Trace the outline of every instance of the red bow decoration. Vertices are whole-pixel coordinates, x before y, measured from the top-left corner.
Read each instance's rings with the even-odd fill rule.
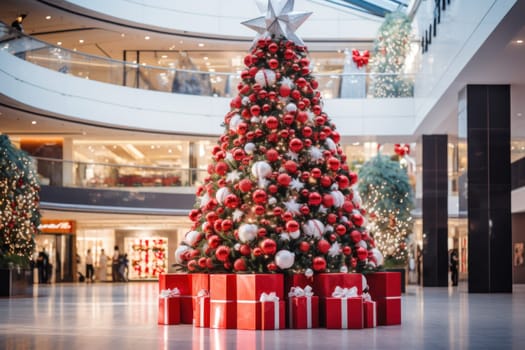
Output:
[[[357,49],[353,49],[355,50],[352,50],[352,58],[353,60],[356,64],[358,68],[360,68],[367,65],[369,61],[370,55],[369,51],[365,50],[362,54]]]
[[[399,144],[395,144],[394,148],[394,152],[398,155],[402,157],[403,156],[410,154],[410,145],[408,144],[401,145]]]

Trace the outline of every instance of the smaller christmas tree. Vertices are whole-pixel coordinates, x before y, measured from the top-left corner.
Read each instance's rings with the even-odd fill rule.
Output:
[[[413,94],[413,84],[402,76],[405,61],[410,49],[410,42],[411,22],[407,15],[400,12],[393,12],[385,17],[383,24],[379,28],[378,38],[375,40],[373,52],[373,59],[370,65],[371,80],[370,95],[378,98],[401,97],[411,97]]]
[[[26,153],[15,148],[6,135],[0,135],[0,210],[1,214],[0,223],[0,265],[6,265],[10,262],[21,265],[27,265],[35,249],[34,235],[39,233],[38,227],[40,223],[39,202],[39,186],[36,173],[32,167],[31,160]]]
[[[369,212],[370,220],[368,228],[375,240],[376,245],[385,258],[384,266],[400,266],[405,265],[407,258],[407,236],[412,232],[413,222],[410,211],[413,207],[411,187],[406,169],[399,163],[399,153],[392,158],[380,154],[366,162],[360,170],[359,175],[360,179],[358,187],[363,203],[363,207]]]

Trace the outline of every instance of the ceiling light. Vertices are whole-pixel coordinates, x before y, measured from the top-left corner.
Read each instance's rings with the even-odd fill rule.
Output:
[[[32,123],[32,125],[38,124],[36,123],[38,122],[34,120],[30,123]]]
[[[83,38],[82,40],[81,38],[79,41],[80,44],[83,44],[84,42]]]
[[[353,142],[352,144],[353,146],[357,146],[360,145],[360,142]]]
[[[182,44],[183,44],[183,40],[180,40],[179,43]]]
[[[144,39],[146,40],[150,40],[150,36],[145,36]]]
[[[523,114],[520,112],[519,111],[516,115],[518,116],[516,117],[522,117]]]
[[[208,56],[204,56],[203,58],[204,60],[208,60]]]
[[[199,48],[200,47],[204,47],[206,45],[203,43],[198,43]]]
[[[46,20],[50,20],[52,17],[49,15],[45,17]]]
[[[515,43],[519,44],[523,44],[524,41],[520,39],[515,41],[517,42]]]
[[[63,42],[59,41],[58,40],[57,45],[61,46],[59,45],[62,45],[62,43]]]
[[[213,68],[209,68],[208,71],[211,72],[215,72],[215,69]]]
[[[137,159],[144,159],[145,157],[143,153],[139,151],[136,147],[131,144],[124,144],[122,147],[124,150],[134,158]]]
[[[163,55],[160,57],[164,59],[168,58],[168,55]]]
[[[168,153],[172,153],[172,149],[170,149],[169,148]]]
[[[205,62],[205,65],[209,66],[210,64],[210,62]]]
[[[125,37],[125,33],[121,33],[121,37]]]

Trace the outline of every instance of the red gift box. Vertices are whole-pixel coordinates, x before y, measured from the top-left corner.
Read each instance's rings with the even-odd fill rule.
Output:
[[[364,328],[375,328],[377,325],[377,306],[376,302],[372,301],[364,301],[363,308],[363,312]]]
[[[285,328],[285,301],[266,301],[261,303],[261,330],[270,330],[281,329]]]
[[[237,300],[237,329],[254,330],[261,329],[261,302],[257,301]]]
[[[225,329],[233,329],[237,328],[237,302],[234,300],[224,300],[220,301],[210,300],[210,328]]]
[[[356,287],[359,295],[362,294],[362,289],[363,279],[361,274],[355,273],[322,273],[314,276],[314,282],[313,286],[314,294],[320,297],[330,297],[335,288],[338,286],[342,288],[349,288]]]
[[[176,325],[180,323],[180,296],[175,296],[173,297],[159,297],[158,324],[165,325]]]
[[[171,273],[169,274],[161,274],[159,277],[159,291],[177,288],[180,293],[180,323],[187,324],[193,324],[193,313],[192,290],[192,275],[183,273]]]
[[[284,295],[283,274],[238,274],[236,283],[237,295],[237,300],[252,301],[258,301],[262,293],[275,293],[278,298],[282,300]]]
[[[210,297],[206,294],[202,294],[204,295],[199,295],[195,297],[194,324],[197,327],[210,327]]]
[[[301,329],[314,328],[319,328],[319,316],[318,312],[319,308],[319,296],[303,296],[301,297],[292,297],[288,300],[289,306],[289,328]]]
[[[401,272],[374,272],[366,275],[367,283],[369,287],[369,292],[373,300],[385,297],[401,297]]]
[[[344,298],[326,297],[326,328],[333,329],[363,329],[363,300],[361,296],[356,297]]]
[[[376,300],[377,306],[377,325],[397,325],[401,324],[401,297],[386,297],[384,298],[380,298]]]
[[[191,274],[191,278],[192,280],[191,284],[192,292],[192,296],[197,296],[198,293],[202,290],[204,290],[209,291],[210,287],[209,286],[209,282],[210,276],[209,274],[195,273],[196,274]]]
[[[288,275],[284,276],[284,290],[285,292],[290,291],[292,287],[299,287],[303,289],[307,286],[313,284],[313,277],[307,277],[303,274],[290,274],[292,275]],[[285,298],[288,299],[288,294],[285,294]]]
[[[237,300],[237,286],[236,288],[237,274],[213,274],[209,276],[209,286],[210,298],[212,301],[219,300]]]

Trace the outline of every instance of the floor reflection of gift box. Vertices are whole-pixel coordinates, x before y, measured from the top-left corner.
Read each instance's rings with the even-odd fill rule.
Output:
[[[377,311],[377,325],[394,325],[401,324],[401,274],[398,272],[377,272],[375,273],[367,274],[366,277],[369,288],[369,294],[376,303]]]
[[[237,293],[236,284],[237,278],[235,274],[212,274],[210,277],[210,328],[229,329],[233,329],[237,327]]]
[[[168,274],[159,274],[159,292],[163,290],[177,288],[180,293],[180,316],[181,314],[180,322],[186,324],[192,324],[193,322],[192,288],[192,276],[188,274],[182,273],[172,273]]]

